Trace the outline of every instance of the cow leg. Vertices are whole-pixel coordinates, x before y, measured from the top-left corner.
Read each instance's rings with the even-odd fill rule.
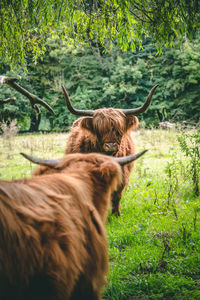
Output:
[[[130,164],[122,167],[123,174],[122,172],[122,174],[123,176],[121,185],[118,187],[117,191],[113,192],[112,197],[112,214],[117,214],[115,215],[120,216],[120,206],[121,208],[120,201],[124,190],[128,184],[129,177],[132,167],[132,165]]]
[[[68,297],[69,296],[65,294],[66,287],[56,280],[54,280],[44,275],[40,275],[36,276],[30,280],[29,285],[25,292],[25,297],[22,299],[33,300],[57,300],[68,299]]]
[[[92,290],[92,288],[88,290],[84,288],[85,289],[78,288],[78,286],[76,290],[75,290],[70,298],[70,300],[82,300],[80,299],[89,300],[100,300],[101,298],[100,291],[97,292],[97,291]]]
[[[88,300],[100,300],[101,298],[101,293],[100,289],[98,290],[94,290],[92,284],[89,280],[90,279],[86,279],[85,276],[80,276],[75,288],[70,297],[70,300],[83,300],[81,299]]]
[[[124,186],[120,186],[117,191],[113,192],[112,197],[112,214],[117,214],[115,215],[120,216],[120,199],[121,199]]]

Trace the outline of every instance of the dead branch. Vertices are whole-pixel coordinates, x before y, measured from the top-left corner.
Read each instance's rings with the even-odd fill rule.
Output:
[[[54,112],[52,108],[44,101],[35,95],[31,93],[16,83],[17,78],[13,78],[5,76],[0,76],[0,85],[2,84],[6,84],[11,87],[18,91],[20,93],[27,97],[29,100],[32,108],[35,109],[38,114],[40,113],[40,108],[36,105],[39,104],[46,108],[50,113],[54,114]]]

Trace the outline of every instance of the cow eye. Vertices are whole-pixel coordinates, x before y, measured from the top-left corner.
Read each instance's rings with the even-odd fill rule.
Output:
[[[116,131],[116,133],[117,137],[121,137],[121,133],[118,131]]]

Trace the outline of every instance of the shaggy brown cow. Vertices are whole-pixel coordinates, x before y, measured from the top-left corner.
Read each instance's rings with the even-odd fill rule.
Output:
[[[68,139],[65,152],[66,154],[71,153],[86,153],[97,152],[118,157],[130,155],[135,153],[135,146],[130,133],[132,129],[137,130],[139,121],[136,116],[137,115],[146,111],[150,104],[152,96],[158,85],[155,85],[150,92],[143,106],[136,109],[120,109],[108,108],[98,109],[94,111],[88,110],[78,110],[72,107],[69,97],[64,87],[63,89],[68,109],[75,115],[83,115],[86,117],[82,117],[75,121],[71,129]],[[123,166],[123,180],[121,186],[118,187],[118,190],[113,193],[112,200],[112,212],[120,216],[120,200],[122,195],[123,189],[127,186],[130,173],[133,167],[133,163]]]
[[[104,224],[111,194],[121,182],[121,169],[118,163],[111,158],[100,154],[71,154],[60,160],[43,160],[35,159],[23,154],[28,159],[42,165],[36,172],[33,178],[8,181],[0,180],[0,300],[79,300],[83,299],[90,300],[100,300],[100,292],[105,283],[105,276],[108,270],[108,262],[107,245]],[[145,152],[126,158],[119,158],[119,163],[123,164],[139,157]]]

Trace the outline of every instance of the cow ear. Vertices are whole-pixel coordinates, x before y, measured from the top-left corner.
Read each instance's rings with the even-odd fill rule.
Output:
[[[109,184],[110,180],[111,182],[113,178],[116,174],[117,172],[117,166],[113,165],[113,163],[111,162],[106,162],[102,164],[101,163],[100,170],[102,179],[103,177]]]
[[[127,116],[126,119],[127,130],[131,128],[135,130],[139,129],[138,128],[139,122],[137,117],[135,116]]]
[[[91,117],[83,117],[81,121],[80,122],[80,126],[83,128],[88,130],[89,131],[93,132],[93,118]]]

